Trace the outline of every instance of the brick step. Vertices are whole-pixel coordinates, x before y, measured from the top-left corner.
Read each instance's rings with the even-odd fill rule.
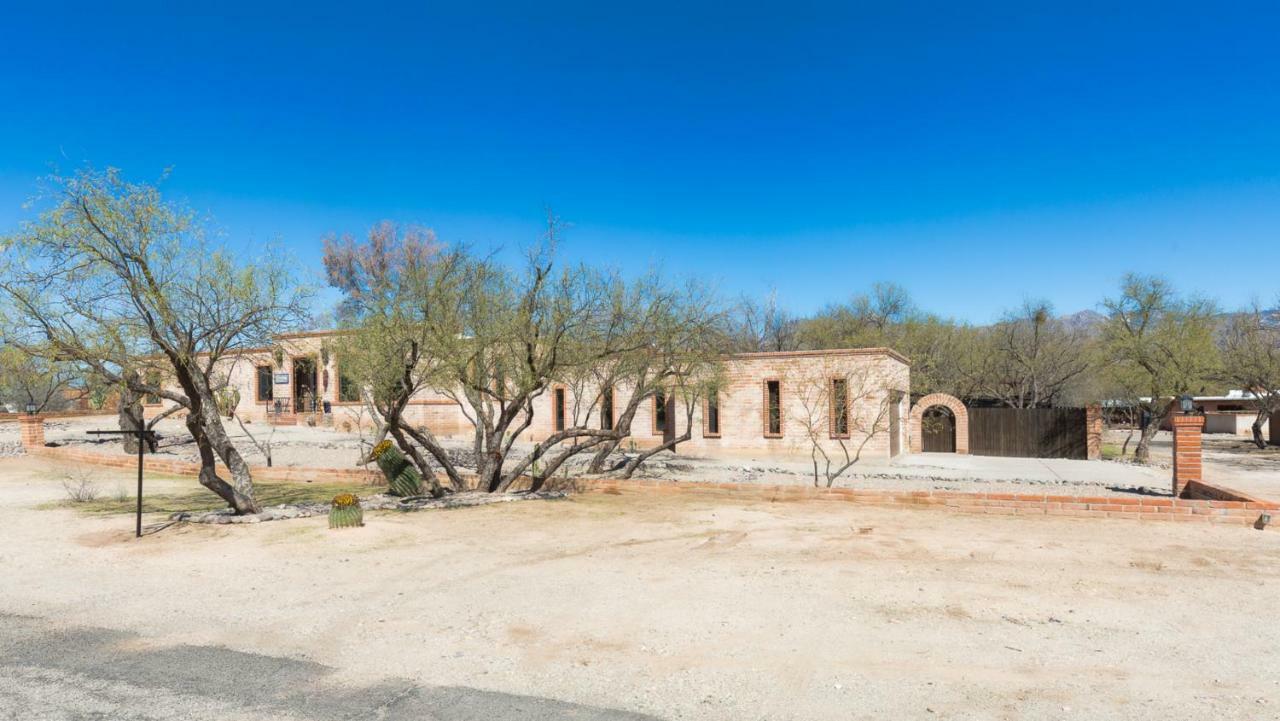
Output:
[[[299,416],[295,414],[270,414],[267,418],[268,423],[275,425],[296,425],[299,421]]]

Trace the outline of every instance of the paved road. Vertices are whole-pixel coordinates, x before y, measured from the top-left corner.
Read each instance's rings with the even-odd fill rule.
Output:
[[[310,662],[238,652],[217,647],[183,646],[155,649],[142,648],[137,634],[94,628],[56,628],[41,619],[0,614],[0,720],[119,719],[144,721],[190,719],[297,721],[333,721],[351,719],[446,721],[566,720],[571,721],[657,721],[651,716],[583,706],[542,698],[510,695],[462,687],[432,687],[399,678],[373,686],[353,688],[339,684],[333,668]]]

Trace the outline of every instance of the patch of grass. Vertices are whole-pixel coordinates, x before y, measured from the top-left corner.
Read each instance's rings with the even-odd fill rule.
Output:
[[[1103,443],[1101,451],[1103,461],[1104,460],[1114,460],[1122,458],[1122,445],[1114,443]]]
[[[378,488],[370,485],[264,482],[254,483],[256,496],[261,506],[270,506],[288,503],[327,502],[340,493],[352,493],[358,496],[371,495],[378,492]],[[149,494],[144,491],[143,504],[144,513],[172,513],[188,511],[206,511],[224,508],[225,504],[215,495],[202,487],[197,487],[188,492]],[[72,507],[85,513],[109,515],[133,513],[136,507],[134,498],[130,496],[124,498],[106,497],[78,503],[71,503],[66,500],[43,504],[41,508],[61,508]]]

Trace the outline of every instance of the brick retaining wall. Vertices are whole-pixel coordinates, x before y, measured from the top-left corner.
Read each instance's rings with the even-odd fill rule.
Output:
[[[584,482],[585,489],[597,492],[633,491],[638,492],[708,494],[781,501],[815,500],[848,502],[874,506],[938,508],[969,513],[1040,516],[1063,516],[1252,525],[1262,511],[1280,510],[1280,503],[1259,502],[1178,499],[1142,496],[1132,497],[1110,496],[1071,496],[1044,494],[974,493],[952,491],[902,491],[840,488],[822,489],[804,486],[769,486],[757,484],[714,483],[689,483],[647,480],[632,481],[601,480]]]
[[[1261,511],[1279,511],[1280,503],[1258,500],[1209,500],[1204,497],[1251,498],[1242,494],[1198,481],[1194,488],[1197,499],[1142,496],[1078,496],[1043,494],[973,493],[954,491],[898,491],[881,489],[815,488],[809,486],[736,483],[703,483],[649,480],[588,479],[575,483],[580,490],[599,492],[687,493],[783,501],[840,501],[874,506],[936,508],[968,513],[1040,516],[1063,516],[1252,525]],[[312,481],[326,483],[364,483],[375,485],[385,482],[377,470],[353,468],[349,469],[251,466],[255,481]],[[26,452],[37,456],[126,470],[136,469],[135,455],[109,455],[57,447],[28,448]],[[195,463],[144,456],[145,471],[196,477],[200,467]]]

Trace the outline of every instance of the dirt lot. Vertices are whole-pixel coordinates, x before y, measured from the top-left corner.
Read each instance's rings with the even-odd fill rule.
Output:
[[[597,494],[566,500],[418,514],[374,513],[362,529],[331,533],[319,518],[237,527],[182,526],[134,542],[129,518],[35,508],[62,495],[58,470],[27,458],[0,460],[7,512],[0,531],[0,614],[17,614],[0,643],[0,717],[49,718],[137,714],[137,718],[337,718],[333,710],[284,707],[287,687],[301,682],[281,670],[305,665],[308,697],[374,688],[403,688],[426,709],[433,699],[538,699],[557,711],[449,713],[438,718],[633,718],[631,711],[666,719],[829,719],[894,718],[1005,719],[1280,719],[1280,627],[1273,623],[1280,567],[1280,532],[1209,526],[1049,518],[971,517],[937,511],[887,510],[817,502],[787,503]],[[195,699],[244,662],[258,681],[232,698]],[[134,672],[171,666],[143,691],[121,689],[125,676],[103,681],[125,658]],[[97,647],[74,635],[36,635],[76,627],[96,629]],[[192,481],[155,481],[156,492],[188,487]],[[81,655],[106,658],[99,666],[77,665]],[[106,489],[126,484],[124,477],[102,476]],[[405,719],[389,701],[378,713]]]

